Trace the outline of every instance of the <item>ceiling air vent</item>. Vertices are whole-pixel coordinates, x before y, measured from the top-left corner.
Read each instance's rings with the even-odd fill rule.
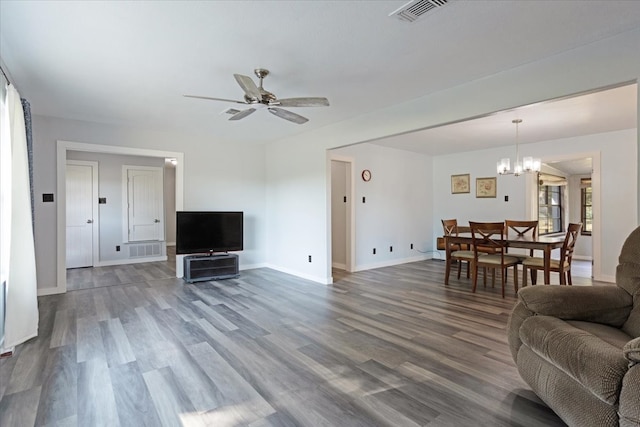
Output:
[[[413,0],[388,15],[396,17],[401,20],[407,22],[413,22],[430,12],[434,12],[446,5],[453,0]]]

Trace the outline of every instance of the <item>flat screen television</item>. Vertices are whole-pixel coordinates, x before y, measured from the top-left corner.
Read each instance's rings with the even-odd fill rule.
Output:
[[[243,250],[243,212],[187,211],[177,211],[176,216],[176,254],[212,253],[217,252],[239,251]]]

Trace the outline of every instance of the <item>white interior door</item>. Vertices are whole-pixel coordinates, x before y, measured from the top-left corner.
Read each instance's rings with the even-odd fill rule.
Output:
[[[93,192],[94,166],[68,163],[66,167],[66,268],[76,268],[93,266],[93,237],[94,221],[93,206],[94,196]]]
[[[163,183],[162,168],[146,168],[126,167],[127,175],[127,191],[128,211],[127,215],[128,225],[128,242],[139,241],[164,240],[164,225],[162,224],[163,214]]]

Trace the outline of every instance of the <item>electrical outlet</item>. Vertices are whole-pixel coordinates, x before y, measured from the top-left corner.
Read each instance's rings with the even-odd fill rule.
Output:
[[[376,252],[376,248],[373,248],[373,253],[375,256]]]
[[[414,249],[414,245],[412,242],[410,245],[410,249]]]
[[[116,246],[116,251],[119,252],[121,250],[119,245]]]
[[[312,261],[312,257],[310,254],[308,257],[308,262],[311,263]]]
[[[507,202],[509,201],[509,196],[507,195],[504,196],[504,201]]]
[[[393,252],[393,246],[390,246],[389,249],[390,252]]]
[[[362,203],[366,203],[366,199],[363,195],[362,199]]]

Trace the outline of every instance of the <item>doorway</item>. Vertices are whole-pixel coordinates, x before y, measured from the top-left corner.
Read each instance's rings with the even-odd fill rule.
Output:
[[[353,227],[352,178],[352,159],[341,159],[331,158],[331,165],[331,264],[332,268],[342,270],[349,272],[353,271],[353,246],[352,248],[354,225]]]
[[[569,223],[583,223],[583,229],[577,240],[572,265],[572,273],[577,277],[601,277],[602,264],[601,203],[601,165],[599,152],[589,152],[584,153],[550,157],[543,159],[543,178],[534,179],[530,186],[527,186],[527,202],[531,218],[540,218],[540,208],[539,203],[541,186],[558,186],[562,188],[560,199],[562,203],[560,210],[562,229],[562,233],[566,230]],[[544,178],[545,175],[552,178]]]
[[[184,157],[184,153],[178,152],[165,151],[84,143],[58,140],[57,145],[56,159],[57,171],[57,181],[56,186],[59,200],[66,201],[66,173],[67,151],[74,151],[150,157],[166,159],[175,159],[175,210],[183,210]],[[67,292],[67,280],[64,256],[58,256],[56,263],[56,286],[38,289],[38,296],[63,293]],[[56,231],[57,239],[56,250],[58,254],[66,255],[66,203],[57,203],[57,224]],[[178,256],[175,260],[177,275],[181,274],[182,256]]]
[[[573,255],[572,270],[574,276],[592,278],[594,274],[595,254],[595,241],[600,239],[600,196],[599,192],[600,184],[599,173],[595,174],[594,159],[590,156],[570,157],[545,161],[544,166],[550,175],[541,174],[538,183],[539,189],[557,188],[562,191],[559,199],[562,204],[561,214],[562,231],[566,230],[569,223],[582,223],[582,228],[576,243]]]

